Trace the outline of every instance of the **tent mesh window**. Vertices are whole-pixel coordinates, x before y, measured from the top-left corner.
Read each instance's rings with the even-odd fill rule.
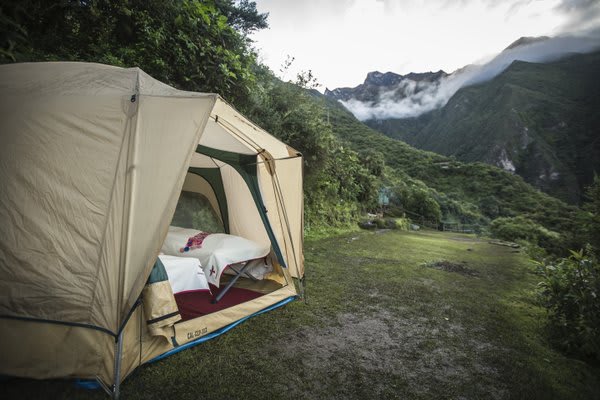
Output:
[[[199,193],[182,191],[180,195],[171,225],[213,233],[224,233],[225,231],[222,222],[206,197]]]

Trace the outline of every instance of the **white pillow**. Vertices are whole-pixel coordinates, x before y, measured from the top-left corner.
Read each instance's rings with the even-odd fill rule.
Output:
[[[175,256],[183,257],[190,256],[189,252],[182,252],[180,251],[186,244],[189,238],[201,233],[201,231],[197,230],[178,227],[174,226],[170,226],[167,236],[160,251],[165,254]]]

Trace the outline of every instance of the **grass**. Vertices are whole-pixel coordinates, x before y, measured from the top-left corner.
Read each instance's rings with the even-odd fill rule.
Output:
[[[122,384],[123,399],[201,398],[218,399],[334,399],[396,398],[409,399],[600,399],[600,368],[569,358],[554,350],[546,340],[545,312],[537,303],[535,294],[538,278],[526,256],[508,247],[493,245],[472,236],[446,233],[389,231],[384,233],[352,232],[334,237],[306,240],[306,251],[308,304],[297,302],[250,320],[223,336],[154,364],[140,367]],[[70,382],[15,379],[0,384],[2,398],[106,398],[102,392],[90,392],[74,387]],[[469,274],[430,267],[443,261],[462,266]]]

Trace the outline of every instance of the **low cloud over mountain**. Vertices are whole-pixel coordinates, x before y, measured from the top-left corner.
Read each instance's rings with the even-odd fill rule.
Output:
[[[441,71],[417,74],[413,73],[402,76],[389,72],[384,74],[379,72],[369,73],[364,83],[354,88],[341,88],[330,91],[326,90],[325,94],[338,100],[360,120],[416,117],[424,113],[443,106],[462,87],[479,83],[489,80],[501,73],[515,60],[531,62],[550,62],[575,53],[587,53],[600,49],[600,28],[577,35],[565,35],[549,38],[521,38],[512,44],[499,54],[488,61],[480,64],[471,64],[450,74]]]

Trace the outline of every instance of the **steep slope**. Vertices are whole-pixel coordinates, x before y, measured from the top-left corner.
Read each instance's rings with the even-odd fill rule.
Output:
[[[418,150],[403,142],[386,136],[370,128],[359,121],[339,103],[332,99],[313,93],[327,107],[327,115],[335,134],[342,139],[352,148],[358,151],[369,149],[383,153],[387,165],[393,169],[400,177],[404,176],[421,181],[431,188],[449,199],[458,201],[469,205],[491,219],[501,216],[510,216],[523,215],[534,220],[550,229],[557,231],[574,231],[577,209],[535,189],[518,176],[491,165],[480,163],[468,163],[457,161],[453,158],[426,151]]]
[[[491,81],[459,90],[444,107],[415,118],[404,119],[370,120],[367,124],[391,137],[402,140],[416,147],[455,157],[464,161],[480,161],[501,167],[522,176],[527,182],[563,200],[573,203],[579,203],[582,189],[591,183],[594,173],[600,171],[600,80],[597,75],[600,70],[600,52],[589,54],[575,55],[553,63],[541,64],[516,61],[506,70]]]

